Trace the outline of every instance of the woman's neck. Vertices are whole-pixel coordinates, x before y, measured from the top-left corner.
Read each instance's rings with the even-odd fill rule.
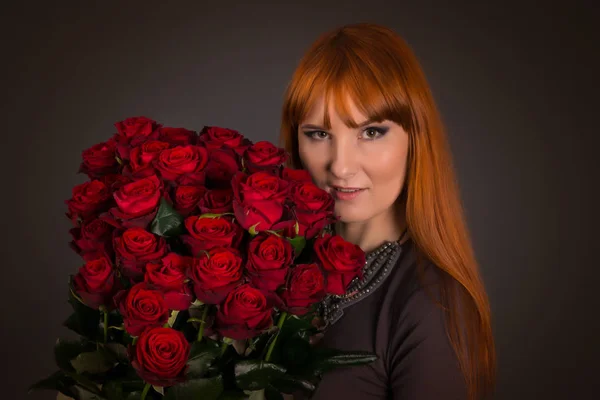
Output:
[[[390,210],[374,216],[366,221],[348,223],[342,222],[336,223],[335,228],[336,233],[349,242],[358,245],[364,252],[369,252],[375,249],[387,241],[397,241],[405,230],[406,226],[405,214],[402,207],[393,207]]]

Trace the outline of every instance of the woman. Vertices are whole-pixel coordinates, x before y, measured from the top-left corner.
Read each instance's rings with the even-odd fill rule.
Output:
[[[307,169],[316,184],[336,197],[336,232],[369,253],[363,280],[351,288],[347,295],[328,298],[321,307],[324,327],[323,345],[345,350],[363,350],[376,353],[380,358],[370,366],[341,369],[326,374],[312,399],[480,399],[490,394],[494,383],[495,355],[488,299],[479,274],[463,213],[444,131],[431,92],[417,60],[405,42],[391,30],[374,24],[352,24],[326,33],[315,42],[302,59],[292,78],[284,99],[281,142],[291,155],[291,166]]]

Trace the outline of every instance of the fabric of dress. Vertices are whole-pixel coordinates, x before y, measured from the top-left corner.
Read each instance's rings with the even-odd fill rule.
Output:
[[[412,240],[408,240],[401,244],[400,256],[389,274],[378,288],[368,295],[344,309],[341,318],[326,328],[323,339],[317,345],[349,351],[368,351],[374,353],[380,358],[370,365],[342,368],[326,373],[313,395],[311,400],[378,400],[383,399],[406,400],[462,400],[467,398],[466,387],[455,353],[447,337],[444,321],[444,310],[436,302],[439,298],[439,286],[443,273],[429,262],[424,271],[424,280],[420,280],[417,273],[415,253]]]

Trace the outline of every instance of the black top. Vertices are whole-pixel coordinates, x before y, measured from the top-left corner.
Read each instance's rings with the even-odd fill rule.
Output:
[[[350,351],[367,351],[377,354],[379,359],[370,365],[342,368],[326,373],[311,399],[316,400],[359,400],[377,399],[412,400],[466,399],[466,387],[455,354],[447,336],[444,321],[444,312],[435,301],[439,299],[439,286],[442,272],[431,263],[425,267],[424,282],[417,275],[415,252],[412,240],[408,239],[402,244],[399,258],[382,284],[371,293],[345,309],[341,318],[328,327],[319,345]]]

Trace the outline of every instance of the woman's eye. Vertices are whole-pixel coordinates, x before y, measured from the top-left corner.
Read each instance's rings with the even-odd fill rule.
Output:
[[[371,127],[370,128],[366,128],[363,132],[365,138],[370,140],[371,139],[376,139],[382,136],[386,133],[388,129],[387,128]]]
[[[322,139],[326,139],[328,135],[328,133],[321,131],[309,131],[304,133],[311,138],[320,140]]]

